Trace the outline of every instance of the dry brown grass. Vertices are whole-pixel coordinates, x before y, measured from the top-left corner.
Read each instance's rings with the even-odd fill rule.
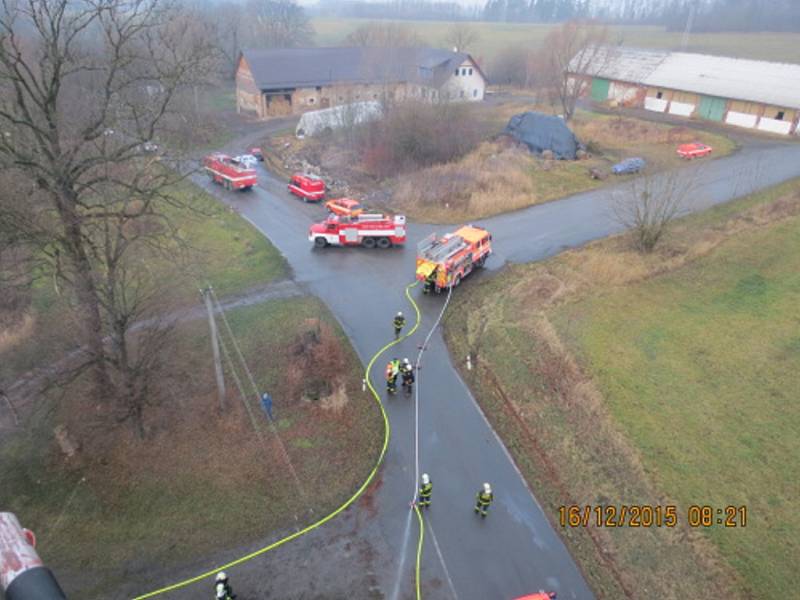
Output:
[[[14,323],[9,322],[0,329],[0,354],[11,350],[14,346],[28,338],[34,330],[35,320],[31,314],[27,313],[15,319]]]
[[[434,220],[448,219],[461,214],[476,216],[487,211],[502,212],[512,210],[531,204],[531,197],[535,196],[534,181],[529,172],[536,168],[536,161],[526,150],[487,141],[461,160],[456,162],[423,169],[400,180],[395,191],[394,200],[407,212]]]

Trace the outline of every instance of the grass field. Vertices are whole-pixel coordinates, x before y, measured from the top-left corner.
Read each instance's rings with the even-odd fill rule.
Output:
[[[229,312],[229,321],[260,389],[272,392],[277,430],[292,462],[287,463],[243,370],[239,368],[255,424],[250,419],[239,396],[230,367],[225,367],[229,388],[226,413],[220,414],[215,391],[207,323],[203,319],[181,326],[170,364],[176,376],[170,385],[175,402],[152,410],[163,425],[157,426],[144,445],[123,428],[119,428],[101,456],[83,456],[65,466],[50,447],[54,414],[42,415],[0,447],[0,506],[17,514],[22,522],[40,535],[40,551],[73,596],[102,599],[123,582],[139,581],[139,593],[153,586],[153,573],[265,537],[299,522],[309,523],[314,515],[327,514],[354,492],[374,462],[381,438],[380,416],[372,400],[360,390],[361,365],[326,307],[313,297],[287,299]],[[314,330],[319,318],[333,335],[333,348],[340,359],[332,393],[314,401],[287,384],[287,374],[299,357],[296,344],[304,334]],[[151,577],[137,578],[143,572],[151,572]]]
[[[179,235],[187,245],[185,250],[159,262],[148,262],[151,268],[158,271],[166,283],[161,300],[175,308],[195,304],[198,297],[198,286],[212,284],[220,295],[236,294],[253,287],[265,284],[286,274],[286,264],[278,251],[256,230],[199,188],[189,183],[184,183],[176,187],[175,194],[188,208],[165,207],[165,211],[179,227]],[[32,299],[32,322],[27,339],[2,355],[0,362],[0,380],[14,381],[17,375],[37,366],[45,364],[74,346],[72,328],[73,324],[68,314],[67,300],[59,295],[50,278],[35,281]]]
[[[800,300],[800,180],[680,221],[663,247],[650,257],[635,254],[624,236],[598,242],[535,265],[519,266],[460,293],[446,322],[448,343],[455,355],[473,354],[475,370],[463,373],[555,523],[561,504],[676,504],[681,524],[675,528],[566,528],[561,531],[600,597],[618,597],[628,592],[635,597],[792,598],[800,584],[796,567],[800,518],[793,509],[797,493],[800,414],[795,398],[800,385],[800,346],[797,329]],[[691,528],[687,524],[689,505],[747,506],[747,527],[725,528],[714,519],[710,527]]]
[[[22,523],[37,533],[40,553],[72,597],[109,598],[124,584],[132,591],[145,592],[165,569],[273,535],[298,523],[311,522],[310,509],[318,516],[341,504],[362,481],[374,461],[382,437],[381,418],[372,400],[361,392],[361,364],[338,325],[322,303],[314,297],[296,297],[229,311],[228,319],[255,378],[255,389],[249,386],[242,367],[238,369],[250,411],[245,409],[230,365],[226,366],[227,409],[221,414],[216,393],[207,319],[179,323],[173,344],[161,358],[161,370],[150,394],[156,401],[145,412],[147,440],[138,440],[128,423],[116,424],[111,416],[99,417],[80,380],[65,389],[53,388],[22,409],[22,426],[14,430],[3,419],[0,439],[0,508],[17,513]],[[237,295],[287,275],[287,267],[277,250],[249,224],[200,189],[187,183],[174,191],[196,210],[167,208],[188,248],[163,259],[147,263],[162,283],[163,310],[178,311],[199,305],[198,287],[211,283],[220,297]],[[38,281],[33,289],[29,325],[0,347],[0,381],[6,386],[33,369],[46,367],[76,347],[67,296],[58,294],[49,279]],[[267,390],[273,395],[276,426],[292,463],[290,467],[260,407],[256,391]],[[81,446],[77,455],[67,460],[54,441],[54,426],[63,424]],[[227,338],[227,351],[234,354],[232,339]]]
[[[716,33],[692,35],[687,51],[765,60],[800,63],[800,33]],[[555,26],[540,24],[517,24],[481,22],[472,24],[481,36],[473,48],[468,49],[477,59],[489,62],[502,50],[510,46],[538,49],[547,34]],[[628,46],[676,50],[680,48],[682,32],[667,32],[657,27],[619,26],[610,29],[610,40]],[[346,35],[369,20],[359,19],[339,19],[319,18],[311,21],[316,32],[315,40],[318,45],[324,46],[339,45]],[[447,47],[446,36],[451,23],[426,21],[397,21],[410,27],[427,43],[437,47]]]

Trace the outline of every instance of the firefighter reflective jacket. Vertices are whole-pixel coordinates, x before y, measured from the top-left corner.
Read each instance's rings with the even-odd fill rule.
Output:
[[[488,506],[493,500],[493,493],[485,493],[482,489],[477,495],[478,503],[483,506]]]

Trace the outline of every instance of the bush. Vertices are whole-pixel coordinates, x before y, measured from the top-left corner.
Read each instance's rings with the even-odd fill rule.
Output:
[[[438,104],[411,103],[392,107],[383,119],[366,125],[356,144],[364,168],[372,175],[383,177],[416,169],[420,167],[449,162],[459,158],[475,148],[485,133],[467,105],[444,103]]]

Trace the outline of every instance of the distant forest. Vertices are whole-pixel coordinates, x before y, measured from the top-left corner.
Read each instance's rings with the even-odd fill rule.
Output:
[[[663,26],[669,30],[683,30],[691,19],[694,32],[753,31],[800,32],[800,0],[487,0],[484,6],[465,7],[455,2],[428,0],[395,0],[384,2],[373,2],[362,0],[321,0],[310,12],[315,15],[344,17],[431,20],[482,20],[486,21],[551,23],[575,19],[598,19],[609,23]]]

